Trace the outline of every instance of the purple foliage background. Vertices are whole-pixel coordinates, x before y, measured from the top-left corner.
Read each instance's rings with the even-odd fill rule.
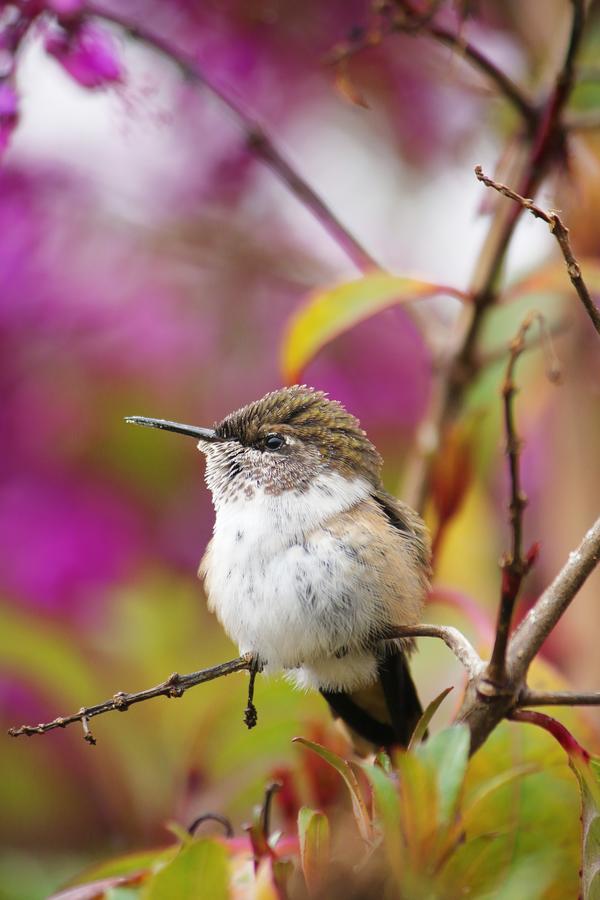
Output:
[[[212,513],[199,457],[169,436],[141,433],[122,424],[125,414],[145,414],[205,425],[281,383],[280,344],[291,314],[312,291],[357,276],[343,252],[253,153],[243,127],[203,85],[185,83],[170,61],[89,13],[97,7],[76,0],[0,4],[0,367],[2,458],[0,481],[0,593],[5,626],[0,642],[0,692],[6,724],[46,718],[123,690],[159,682],[169,671],[197,668],[235,654],[206,612],[194,571],[211,530]],[[368,2],[127,2],[103,5],[103,10],[142,26],[201,65],[212,85],[266,127],[276,144],[382,262],[465,288],[483,230],[480,192],[470,174],[474,163],[499,158],[511,118],[478,76],[429,41],[400,35],[353,58],[348,78],[369,107],[351,106],[326,59],[332,48],[372,20]],[[325,721],[317,700],[293,695],[284,684],[265,685],[261,709],[263,737],[252,738],[253,765],[243,774],[242,687],[220,684],[165,711],[159,704],[101,724],[103,755],[93,754],[69,732],[0,748],[1,768],[19,773],[3,789],[5,872],[25,872],[33,856],[47,855],[51,881],[73,866],[70,854],[85,862],[109,848],[130,848],[162,837],[162,823],[171,816],[185,818],[212,805],[239,816],[269,767],[290,762],[289,737],[306,722]],[[532,501],[526,531],[543,545],[540,563],[527,588],[534,597],[587,524],[597,489],[599,371],[576,309],[573,330],[560,347],[567,374],[560,397],[544,383],[541,362],[524,366],[532,386],[521,400],[528,443],[523,472]],[[386,457],[386,479],[397,490],[431,395],[431,352],[423,333],[404,310],[393,309],[369,319],[327,347],[305,370],[305,381],[328,391],[357,414]],[[484,419],[472,495],[440,562],[439,581],[471,594],[493,615],[497,586],[489,578],[506,536],[499,510],[506,498],[495,368],[473,398]],[[565,12],[556,0],[535,41],[516,13],[519,4],[482,4],[470,32],[484,50],[523,77],[554,47],[550,22]],[[581,611],[564,624],[565,643],[551,651],[561,668],[577,677],[600,675],[596,661],[583,663],[592,642]],[[588,232],[600,208],[597,143],[592,136],[584,149],[596,162],[587,199],[571,217],[575,236]],[[523,223],[509,271],[522,271],[542,259],[547,247],[535,223]],[[422,672],[425,694],[448,683],[437,656],[425,651]],[[490,345],[509,338],[520,318],[517,310],[490,327]],[[431,317],[450,327],[457,309],[430,306]],[[587,466],[594,490],[569,489]],[[72,110],[68,124],[58,107],[44,109],[39,95]],[[454,23],[456,9],[441,12]]]

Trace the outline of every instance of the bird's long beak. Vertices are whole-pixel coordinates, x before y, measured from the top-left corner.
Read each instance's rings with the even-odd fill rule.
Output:
[[[213,429],[182,424],[166,420],[150,418],[139,416],[130,416],[125,418],[125,422],[174,432],[193,437],[198,441],[215,441],[219,440],[216,431]]]

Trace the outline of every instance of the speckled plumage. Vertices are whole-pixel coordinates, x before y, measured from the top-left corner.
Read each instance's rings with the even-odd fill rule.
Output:
[[[429,579],[429,545],[426,530],[417,513],[385,492],[381,482],[381,459],[356,419],[338,403],[307,387],[296,387],[279,390],[231,414],[215,426],[218,440],[198,443],[207,458],[206,476],[216,511],[214,533],[200,567],[211,608],[242,652],[255,652],[270,670],[284,670],[297,685],[329,691],[361,691],[376,681],[384,645],[381,640],[390,626],[418,623]],[[285,440],[280,449],[268,450],[265,440],[274,435]]]

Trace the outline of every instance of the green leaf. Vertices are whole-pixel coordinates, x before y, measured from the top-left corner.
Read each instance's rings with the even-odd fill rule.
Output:
[[[362,321],[391,306],[429,296],[442,293],[463,296],[458,291],[416,279],[375,271],[356,280],[311,294],[294,314],[289,324],[283,341],[282,354],[282,367],[285,380],[289,382],[297,381],[302,370],[324,346]]]
[[[486,781],[482,782],[463,805],[461,814],[462,822],[465,831],[469,831],[476,822],[479,806],[496,792],[517,779],[539,772],[541,768],[537,765],[525,763],[511,768],[492,777]]]
[[[582,805],[583,850],[582,871],[582,900],[600,900],[600,758],[592,758],[587,760],[579,754],[571,753],[569,759],[570,765],[576,775],[580,786]]]
[[[428,765],[415,753],[401,752],[397,758],[397,766],[400,779],[399,785],[402,834],[402,843],[406,846],[409,858],[415,871],[419,871],[432,863],[431,854],[436,842],[439,829],[439,804],[436,774],[432,766]]]
[[[105,892],[103,900],[137,900],[139,897],[139,890],[133,888],[121,887],[115,887],[117,888],[112,888]]]
[[[399,882],[403,867],[402,852],[402,830],[397,779],[379,766],[363,763],[362,767],[368,778],[372,787],[377,812],[389,864]]]
[[[302,744],[314,752],[337,771],[343,779],[349,791],[354,815],[360,835],[366,842],[370,842],[372,835],[372,826],[369,814],[354,770],[350,763],[338,755],[316,743],[298,736],[294,741]]]
[[[158,868],[161,863],[170,861],[179,849],[175,846],[170,847],[132,853],[113,858],[85,870],[70,880],[70,884],[74,885],[85,884],[102,879],[130,875],[150,869]]]
[[[470,743],[470,736],[468,726],[460,724],[452,726],[437,734],[426,743],[419,746],[415,751],[418,757],[434,768],[436,772],[439,796],[439,822],[448,823],[454,818],[460,793],[466,773]]]
[[[298,831],[299,837],[302,869],[309,893],[318,893],[326,874],[330,858],[330,831],[328,817],[323,813],[303,806],[298,813]]]
[[[421,743],[429,725],[431,720],[439,707],[447,695],[453,690],[452,685],[444,690],[433,700],[429,703],[416,725],[412,735],[408,746],[408,750],[412,750]]]
[[[146,886],[142,894],[143,900],[219,900],[229,900],[229,867],[227,851],[223,845],[215,841],[207,840],[199,840],[184,846],[174,859],[157,872]]]

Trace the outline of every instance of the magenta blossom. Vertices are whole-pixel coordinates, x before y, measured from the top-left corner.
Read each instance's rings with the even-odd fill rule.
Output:
[[[123,68],[114,41],[107,31],[96,25],[84,20],[72,28],[65,29],[59,26],[53,26],[46,35],[45,48],[81,86],[88,88],[96,88],[122,80]]]
[[[12,132],[16,126],[18,119],[18,98],[16,93],[12,87],[5,82],[0,82],[0,155],[3,153],[7,146]]]
[[[47,8],[56,14],[60,18],[65,19],[76,15],[82,11],[84,4],[83,0],[46,0],[46,4]]]

